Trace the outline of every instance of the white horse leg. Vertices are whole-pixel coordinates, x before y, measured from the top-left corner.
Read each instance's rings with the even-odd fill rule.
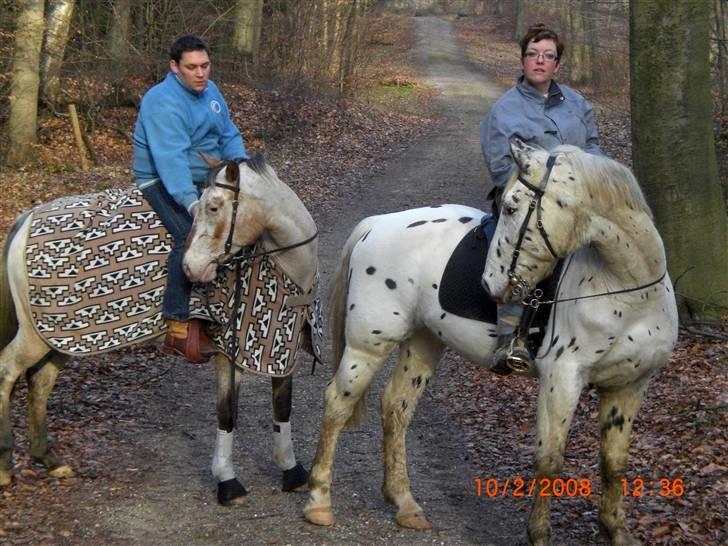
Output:
[[[559,478],[563,468],[565,444],[574,413],[583,385],[576,380],[573,371],[567,371],[568,364],[560,363],[552,369],[547,370],[540,380],[537,414],[537,442],[535,462],[535,475],[536,485],[532,510],[528,523],[528,536],[533,545],[540,546],[549,544],[551,531],[550,521],[551,491],[549,486],[555,478]],[[546,488],[543,495],[539,494]]]
[[[423,330],[408,340],[400,344],[399,362],[385,389],[382,401],[382,417],[384,433],[384,479],[382,491],[386,499],[398,507],[396,522],[403,527],[417,529],[428,529],[432,526],[411,493],[407,468],[405,439],[407,428],[415,410],[417,402],[434,372],[435,366],[443,351],[443,344],[428,332]]]
[[[386,344],[391,346],[385,351],[376,355],[346,347],[336,374],[325,390],[325,404],[318,445],[309,480],[309,499],[304,509],[304,514],[309,522],[319,525],[329,526],[334,524],[330,492],[334,454],[339,434],[353,414],[356,405],[365,393],[374,375],[393,348],[393,344]]]
[[[47,426],[47,400],[54,386],[59,372],[69,357],[63,354],[53,351],[48,357],[26,372],[26,376],[28,384],[29,422],[30,450],[31,455],[34,460],[43,464],[48,470],[49,476],[56,478],[74,477],[74,471],[66,464],[62,463],[49,445]]]
[[[49,350],[47,346],[33,334],[32,337],[26,334],[26,330],[21,329],[15,337],[0,353],[0,487],[9,485],[12,480],[12,456],[14,444],[10,419],[10,406],[12,390],[17,380],[21,374],[42,359]]]
[[[292,439],[290,418],[292,405],[292,375],[280,378],[272,377],[273,421],[273,459],[278,468],[283,471],[283,477],[282,490],[286,492],[294,491],[298,488],[307,484],[308,478],[308,473],[302,465],[296,462]]]
[[[211,468],[212,473],[217,482],[217,502],[222,505],[241,504],[244,496],[248,494],[245,488],[236,477],[232,461],[232,452],[240,382],[242,374],[236,367],[233,373],[235,379],[231,378],[231,365],[225,356],[218,354],[214,357],[217,379],[217,406],[218,428],[214,453]],[[235,382],[231,392],[231,380]]]
[[[599,423],[601,434],[600,457],[600,465],[602,482],[601,491],[599,520],[602,528],[608,536],[611,543],[616,546],[637,545],[641,543],[632,537],[625,524],[625,515],[623,505],[623,481],[628,467],[629,445],[631,429],[643,397],[643,385],[632,385],[618,390],[599,390],[600,398]]]

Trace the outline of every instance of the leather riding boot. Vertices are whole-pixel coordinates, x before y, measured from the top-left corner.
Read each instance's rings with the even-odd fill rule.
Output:
[[[195,320],[191,320],[187,322],[183,322],[168,320],[169,331],[165,337],[162,352],[169,354],[174,354],[183,356],[189,361],[193,363],[204,363],[208,361],[211,356],[219,350],[213,345],[199,321]]]
[[[525,342],[521,337],[513,334],[499,336],[498,341],[498,347],[494,353],[491,371],[500,375],[508,375],[513,372],[522,375],[529,375],[534,365],[532,357],[527,347]]]

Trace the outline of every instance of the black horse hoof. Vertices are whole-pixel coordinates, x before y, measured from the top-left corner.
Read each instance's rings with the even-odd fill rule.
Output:
[[[224,506],[229,506],[237,503],[237,501],[248,494],[248,493],[244,486],[235,478],[217,483],[217,497],[218,503]]]
[[[291,492],[304,485],[307,484],[309,474],[300,463],[294,467],[283,472],[282,491],[287,492]]]

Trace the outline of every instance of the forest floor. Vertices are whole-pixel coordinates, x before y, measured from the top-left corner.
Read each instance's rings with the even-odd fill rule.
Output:
[[[54,481],[28,459],[25,381],[16,387],[12,416],[16,438],[16,481],[0,493],[0,544],[523,544],[530,498],[475,496],[475,479],[531,477],[537,384],[535,380],[491,375],[448,352],[418,408],[407,440],[413,491],[435,526],[432,532],[418,533],[398,528],[381,496],[381,434],[374,396],[366,426],[342,436],[336,462],[334,496],[337,525],[329,530],[306,525],[301,515],[305,494],[280,494],[277,474],[270,460],[270,386],[256,377],[245,377],[234,464],[251,492],[243,506],[225,509],[216,504],[209,470],[214,434],[214,375],[208,367],[193,366],[148,347],[70,361],[49,402],[50,430],[64,459],[74,467],[78,477]],[[239,86],[224,86],[226,97],[251,151],[263,151],[278,173],[305,201],[321,230],[321,271],[325,289],[340,249],[351,228],[365,215],[445,202],[459,202],[485,207],[485,176],[479,151],[478,124],[494,100],[510,85],[518,70],[515,46],[493,20],[485,17],[454,22],[434,18],[394,19],[383,25],[370,82],[360,102],[344,104],[320,98],[291,96]],[[627,512],[633,533],[647,544],[725,544],[728,485],[726,408],[728,344],[723,339],[699,336],[683,331],[673,357],[652,383],[633,432],[629,479],[683,479],[683,495],[630,497]],[[0,223],[5,231],[19,211],[58,196],[127,186],[130,182],[130,147],[128,139],[134,120],[133,109],[105,110],[91,136],[99,166],[86,173],[74,169],[75,150],[67,118],[51,118],[43,124],[38,165],[0,174]],[[595,391],[584,391],[567,446],[565,476],[589,478],[596,492],[588,497],[563,498],[554,503],[554,541],[559,544],[598,544],[597,513],[599,482]],[[310,376],[307,361],[295,373],[293,428],[299,461],[308,466],[313,458],[328,369]],[[629,117],[596,111],[606,153],[629,164]],[[392,364],[381,373],[372,392],[379,392]],[[482,50],[502,52],[483,59]]]

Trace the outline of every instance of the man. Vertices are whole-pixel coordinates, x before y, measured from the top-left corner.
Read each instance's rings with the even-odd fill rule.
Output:
[[[180,354],[197,363],[205,362],[216,350],[198,323],[189,320],[189,301],[191,284],[182,270],[183,249],[198,207],[199,197],[209,168],[200,153],[219,159],[242,159],[247,158],[242,136],[230,119],[228,108],[217,86],[209,79],[211,68],[208,46],[199,38],[189,34],[176,39],[170,50],[170,70],[164,79],[149,90],[143,97],[133,136],[134,153],[133,172],[138,186],[173,238],[173,245],[167,261],[168,275],[162,310],[168,326],[163,351],[170,354]]]
[[[495,187],[492,193],[496,215],[504,188],[516,169],[515,163],[510,153],[509,141],[515,137],[548,150],[562,144],[578,146],[590,153],[601,154],[591,105],[584,97],[572,89],[555,81],[564,47],[557,34],[541,23],[531,27],[520,41],[522,73],[516,85],[506,92],[493,106],[481,124],[481,147],[485,162]],[[522,305],[498,305],[498,348],[494,355],[492,370],[505,375],[513,370],[524,371],[532,368],[533,362],[524,340],[516,335],[523,311]]]

